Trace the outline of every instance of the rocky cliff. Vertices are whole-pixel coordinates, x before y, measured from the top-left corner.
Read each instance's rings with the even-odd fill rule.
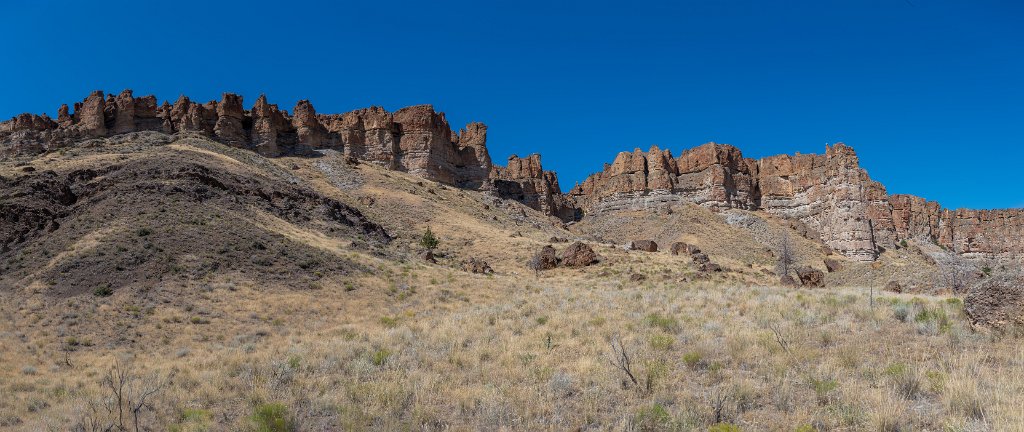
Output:
[[[894,247],[905,239],[930,241],[969,257],[997,259],[1020,259],[1024,254],[1024,210],[948,210],[933,202],[909,195],[888,195],[883,185],[870,179],[852,148],[841,143],[827,147],[824,155],[779,155],[756,160],[743,157],[739,149],[729,145],[710,143],[684,151],[677,159],[668,151],[654,147],[648,151],[622,152],[600,172],[592,175],[566,193],[585,215],[623,209],[640,210],[653,208],[674,202],[691,202],[717,210],[740,209],[763,211],[798,222],[810,233],[834,250],[855,260],[872,261],[885,247]]]
[[[678,157],[658,148],[619,153],[612,163],[562,195],[555,172],[543,170],[539,154],[509,157],[507,167],[493,165],[486,146],[487,126],[475,122],[454,133],[445,117],[428,105],[411,106],[391,113],[377,106],[339,114],[319,114],[308,100],[298,101],[291,114],[261,97],[246,111],[241,96],[225,93],[219,101],[197,103],[182,95],[173,103],[159,104],[154,96],[134,97],[130,89],[115,95],[96,91],[72,107],[60,106],[57,121],[45,115],[23,114],[0,124],[0,155],[41,153],[92,139],[141,131],[201,134],[233,147],[246,148],[269,157],[312,154],[321,149],[337,150],[352,158],[462,188],[481,190],[509,199],[569,222],[584,215],[621,210],[644,210],[687,201],[717,210],[738,209],[767,212],[790,220],[804,234],[855,260],[872,261],[883,250],[909,239],[933,242],[968,257],[992,259],[1021,259],[1024,255],[1024,210],[950,210],[912,195],[888,195],[883,185],[870,179],[852,148],[840,143],[827,147],[824,155],[777,155],[756,160],[744,157],[738,148],[713,142],[683,151]]]

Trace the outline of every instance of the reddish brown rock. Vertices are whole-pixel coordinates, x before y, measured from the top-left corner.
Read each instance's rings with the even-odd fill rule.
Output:
[[[492,167],[490,178],[490,190],[499,197],[516,200],[532,208],[557,217],[564,220],[572,220],[575,216],[575,210],[561,193],[556,174],[542,169],[540,155],[534,154],[526,158],[520,158],[514,155],[508,159],[508,163],[505,167],[497,166]]]
[[[126,89],[119,94],[114,100],[114,108],[116,106],[114,123],[112,133],[119,134],[133,132],[137,130],[135,122],[135,99],[132,94],[132,90]]]
[[[243,100],[241,96],[229,93],[223,93],[221,101],[217,105],[216,111],[217,117],[214,128],[214,134],[218,140],[234,147],[245,147],[248,142],[248,137],[243,125],[245,114],[243,106]]]
[[[808,267],[802,267],[795,269],[802,285],[806,287],[825,287],[824,278],[824,274],[822,271]]]
[[[482,260],[478,258],[471,258],[462,262],[462,270],[472,273],[485,274],[493,273],[493,270],[486,261]]]
[[[671,255],[691,255],[696,253],[700,253],[700,249],[693,245],[688,244],[683,242],[676,242],[671,245]]]
[[[842,264],[838,260],[830,258],[824,259],[824,263],[828,272],[834,272],[842,270]]]
[[[652,240],[635,240],[630,243],[629,249],[633,250],[637,250],[647,252],[657,252],[658,248],[657,243]]]
[[[891,292],[900,293],[903,291],[902,287],[900,283],[896,281],[889,281],[886,285],[884,289]]]
[[[558,260],[555,249],[550,245],[546,245],[527,263],[529,268],[536,271],[548,270],[557,267],[558,263]]]
[[[598,256],[590,246],[578,241],[571,244],[564,249],[560,256],[560,260],[563,266],[570,267],[582,267],[592,265],[598,261]]]
[[[328,132],[318,119],[314,108],[309,100],[300,100],[293,111],[292,124],[296,131],[298,145],[303,148],[295,153],[305,153],[313,149],[333,147],[328,136]]]

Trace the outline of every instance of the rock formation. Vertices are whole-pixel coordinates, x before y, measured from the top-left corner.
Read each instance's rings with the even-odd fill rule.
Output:
[[[492,167],[490,175],[490,190],[500,197],[519,201],[530,207],[565,220],[570,220],[575,217],[575,209],[572,205],[561,193],[556,174],[550,171],[544,171],[541,165],[540,155],[534,154],[526,158],[520,158],[514,155],[509,158],[507,167],[496,166]]]
[[[487,126],[472,122],[456,134],[444,116],[429,105],[412,106],[390,113],[377,106],[339,114],[318,114],[309,100],[298,101],[291,115],[260,96],[250,110],[245,110],[241,96],[225,93],[219,101],[197,103],[182,95],[173,103],[158,104],[154,96],[134,97],[130,89],[113,96],[96,91],[70,109],[62,104],[55,121],[45,115],[22,114],[0,124],[0,157],[46,152],[91,139],[143,131],[201,134],[234,147],[249,149],[266,156],[303,155],[327,149],[343,152],[347,158],[403,171],[457,187],[481,190],[520,203],[566,221],[610,211],[659,209],[672,202],[692,202],[715,210],[736,209],[767,212],[783,218],[804,237],[819,240],[828,248],[854,260],[871,261],[884,249],[908,240],[931,242],[969,258],[1017,261],[1024,259],[1024,209],[998,210],[950,210],[913,195],[890,195],[861,168],[854,149],[840,143],[827,147],[824,155],[777,155],[756,160],[744,157],[737,147],[712,142],[682,152],[679,157],[657,147],[620,153],[612,162],[563,195],[555,172],[543,170],[539,155],[509,158],[507,166],[493,166],[486,146]]]
[[[778,155],[757,160],[744,158],[738,149],[728,145],[709,143],[686,151],[678,158],[656,147],[645,153],[639,150],[620,153],[613,162],[566,193],[585,215],[620,210],[648,210],[673,202],[691,202],[717,210],[733,208],[768,212],[787,219],[805,237],[819,239],[830,248],[854,260],[873,261],[883,247],[891,247],[906,239],[934,242],[969,257],[1020,260],[1024,255],[1024,210],[946,210],[936,203],[908,195],[889,195],[881,184],[870,179],[852,148],[841,143],[827,147],[824,155]]]

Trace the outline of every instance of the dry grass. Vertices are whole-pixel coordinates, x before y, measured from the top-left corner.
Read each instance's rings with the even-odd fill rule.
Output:
[[[153,397],[153,410],[143,410],[143,421],[150,425],[172,425],[174,430],[231,430],[256,428],[253,413],[266,403],[283,405],[289,425],[300,430],[425,429],[494,429],[549,430],[592,429],[702,430],[721,422],[753,430],[795,430],[806,426],[821,430],[1017,430],[1021,429],[1022,351],[1019,341],[975,334],[963,324],[959,304],[939,297],[878,297],[873,309],[865,290],[798,290],[705,283],[649,283],[636,287],[614,277],[488,278],[450,275],[432,268],[383,265],[391,275],[381,278],[413,281],[410,295],[390,295],[388,286],[373,287],[384,299],[365,303],[356,311],[343,287],[329,287],[314,294],[230,292],[239,314],[261,315],[262,324],[235,325],[222,318],[208,324],[143,317],[140,329],[157,322],[182,329],[167,345],[108,351],[84,347],[71,354],[72,368],[61,358],[37,358],[5,352],[0,420],[20,430],[68,429],[109,396],[101,381],[117,358],[134,365],[146,383],[170,376],[168,386]],[[630,356],[636,383],[610,362],[617,338]],[[905,323],[896,316],[900,308],[910,309]],[[11,339],[4,346],[22,346]]]
[[[233,157],[225,167],[256,166],[261,173],[302,182],[324,194],[354,205],[397,237],[387,255],[376,254],[278,218],[259,216],[268,231],[351,263],[359,272],[320,275],[306,288],[276,286],[241,272],[217,271],[200,280],[174,279],[154,288],[145,300],[120,291],[109,297],[79,296],[55,301],[38,285],[19,287],[0,301],[0,430],[92,430],[88,426],[124,422],[130,431],[139,396],[157,388],[137,412],[144,430],[733,430],[950,430],[955,431],[1024,430],[1024,345],[1014,337],[975,333],[967,326],[958,301],[946,297],[881,294],[868,288],[790,289],[767,286],[774,278],[760,271],[774,264],[764,245],[720,216],[694,206],[680,206],[670,215],[628,215],[592,220],[568,229],[530,209],[364,165],[349,168],[335,158],[263,160],[211,144],[187,143]],[[603,259],[599,265],[576,270],[558,268],[535,277],[524,261],[552,236],[571,238],[596,233],[618,243],[636,236],[696,244],[729,270],[706,280],[685,257],[624,251],[608,243],[590,242]],[[887,278],[917,261],[894,253],[875,266],[846,263],[845,273],[828,275],[830,284],[867,274]],[[412,258],[418,236],[428,226],[441,238],[440,265],[426,265]],[[483,257],[497,272],[490,277],[456,271],[464,257]],[[131,370],[117,404],[107,380],[113,365]],[[822,267],[819,247],[801,238],[799,246],[807,263]],[[643,282],[629,282],[635,272],[648,276]],[[781,229],[767,217],[769,229]]]

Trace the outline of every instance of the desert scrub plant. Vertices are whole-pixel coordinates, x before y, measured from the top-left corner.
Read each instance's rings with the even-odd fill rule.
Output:
[[[387,363],[390,358],[392,354],[389,350],[385,349],[379,349],[372,354],[371,359],[371,363],[376,366],[382,366]]]
[[[733,424],[724,422],[722,423],[718,423],[713,425],[708,428],[708,432],[741,432],[741,428]]]
[[[667,351],[671,349],[673,345],[675,340],[672,336],[668,335],[660,334],[655,334],[650,337],[649,342],[650,345],[653,349],[663,351]]]
[[[432,231],[430,227],[427,227],[425,231],[420,240],[420,245],[428,250],[432,250],[436,249],[439,245],[439,241]]]
[[[902,322],[907,322],[910,314],[910,306],[903,304],[896,304],[893,308],[893,315],[896,320]]]
[[[288,410],[283,404],[277,403],[265,403],[257,406],[251,418],[257,432],[290,432],[296,430],[295,426],[289,417]]]
[[[650,326],[659,328],[668,333],[674,333],[680,330],[679,322],[675,318],[655,313],[651,313],[645,318],[645,322]]]
[[[96,287],[93,292],[93,295],[97,297],[108,297],[113,294],[113,290],[110,284],[107,284],[102,286]]]
[[[702,353],[695,351],[691,351],[684,354],[682,359],[686,366],[692,370],[702,369],[702,368],[706,367],[706,363],[703,359]]]
[[[649,431],[666,430],[671,429],[672,418],[666,408],[660,404],[656,403],[648,407],[641,408],[633,417],[633,425],[636,431]]]
[[[388,328],[393,328],[397,327],[399,319],[395,317],[384,316],[379,319],[380,324]]]
[[[837,389],[839,385],[838,381],[830,377],[824,377],[820,378],[816,377],[810,377],[809,382],[810,386],[815,393],[817,401],[819,405],[827,405],[833,400],[833,392]]]
[[[895,392],[897,394],[905,399],[911,400],[916,399],[923,393],[923,381],[920,374],[917,369],[900,362],[892,364],[885,369],[884,375],[888,376]]]

